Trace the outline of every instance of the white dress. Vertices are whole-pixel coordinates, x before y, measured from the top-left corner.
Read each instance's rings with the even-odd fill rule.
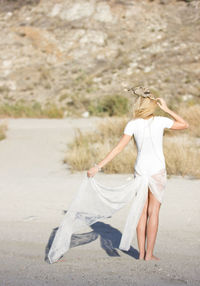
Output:
[[[163,152],[163,132],[165,128],[169,128],[173,125],[174,120],[161,116],[155,116],[149,119],[142,119],[140,118],[131,120],[125,125],[124,133],[130,136],[134,136],[136,143],[138,152],[136,162],[134,166],[134,171],[133,178],[127,183],[117,187],[112,187],[106,186],[100,183],[93,177],[88,177],[86,174],[74,199],[70,205],[57,231],[49,251],[48,256],[49,263],[54,263],[67,252],[70,247],[71,237],[73,233],[82,229],[86,226],[91,225],[100,220],[105,218],[109,218],[117,211],[131,201],[130,209],[126,221],[120,242],[119,249],[128,251],[131,245],[131,242],[135,234],[137,225],[147,197],[149,188],[158,201],[162,203],[166,182],[166,171],[165,160]]]

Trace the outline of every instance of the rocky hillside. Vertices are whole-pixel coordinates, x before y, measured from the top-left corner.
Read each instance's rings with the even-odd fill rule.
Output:
[[[170,101],[196,103],[200,96],[200,1],[178,1],[162,0],[158,1],[98,0],[18,0],[0,0],[0,21],[1,43],[0,55],[1,61],[0,89],[1,105],[6,103],[13,104],[20,100],[26,102],[39,102],[43,105],[53,103],[70,111],[72,106],[81,112],[87,110],[88,102],[104,95],[115,94],[126,95],[125,88],[141,84],[149,86],[156,95],[166,97]]]

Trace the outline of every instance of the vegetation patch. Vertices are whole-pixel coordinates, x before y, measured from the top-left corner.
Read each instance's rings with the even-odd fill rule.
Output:
[[[44,107],[43,108],[39,102],[35,102],[31,104],[29,103],[24,103],[23,101],[19,101],[14,104],[7,103],[0,105],[0,117],[3,118],[7,117],[20,118],[24,118],[22,117],[29,118],[62,118],[64,113],[64,109],[59,108],[54,104],[48,104]]]
[[[75,139],[69,144],[64,161],[66,163],[70,166],[72,172],[79,171],[85,171],[92,167],[94,163],[102,160],[114,147],[119,141],[121,136],[123,136],[123,131],[126,124],[129,119],[126,117],[114,117],[110,118],[103,118],[101,124],[100,122],[95,130],[84,133],[79,129],[76,129]],[[176,130],[172,132],[177,135],[172,137],[167,134],[164,137],[164,151],[166,162],[167,173],[170,175],[188,175],[200,178],[200,173],[199,160],[200,152],[197,139],[194,137],[190,137],[186,134],[181,134]],[[136,144],[132,136],[131,142],[125,147],[123,151],[119,154],[102,169],[104,173],[134,173],[134,166],[137,154]]]
[[[119,95],[110,95],[108,96],[104,96],[95,101],[92,101],[88,107],[88,109],[91,115],[102,116],[120,116],[126,114],[127,114],[129,105],[129,99],[123,96]]]
[[[0,141],[6,138],[7,125],[5,124],[0,124]]]

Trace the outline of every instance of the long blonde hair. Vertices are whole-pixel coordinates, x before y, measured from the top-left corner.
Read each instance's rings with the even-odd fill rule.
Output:
[[[135,102],[133,106],[132,115],[133,118],[142,118],[144,119],[152,115],[153,116],[154,116],[154,112],[157,106],[157,102],[155,98],[151,99],[153,98],[139,96]]]

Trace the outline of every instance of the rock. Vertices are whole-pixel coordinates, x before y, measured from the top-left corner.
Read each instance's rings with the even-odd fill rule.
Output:
[[[107,37],[108,36],[104,33],[100,31],[86,31],[86,32],[82,37],[80,40],[80,43],[83,44],[88,44],[92,43],[90,44],[104,45],[105,40]]]
[[[185,95],[182,96],[183,101],[187,101],[193,99],[193,95],[189,94]]]
[[[111,12],[110,7],[108,4],[104,3],[99,3],[96,8],[96,12],[94,16],[94,19],[102,22],[114,22],[114,18]]]
[[[14,91],[18,88],[16,86],[16,82],[12,81],[8,81],[7,84],[8,88],[13,91]]]
[[[13,16],[13,13],[11,12],[7,12],[4,18],[6,20]]]
[[[62,8],[62,5],[60,4],[56,4],[53,8],[50,14],[49,15],[49,16],[54,17],[58,15],[59,15],[60,12]]]
[[[153,66],[148,66],[144,68],[144,72],[146,73],[150,72],[153,68]]]
[[[69,112],[67,111],[65,111],[63,115],[63,119],[64,118],[69,116]]]
[[[83,113],[82,112],[82,117],[87,118],[89,117],[89,112],[87,111]]]
[[[10,60],[4,60],[2,63],[5,68],[7,68],[11,66],[12,65],[12,61]]]
[[[94,10],[94,6],[92,3],[92,2],[81,3],[77,2],[79,3],[75,3],[69,7],[69,5],[65,5],[61,8],[57,7],[56,9],[54,6],[54,10],[52,12],[55,16],[55,14],[60,16],[59,17],[63,20],[72,21],[78,20],[82,18],[90,17],[93,14]]]
[[[102,78],[98,77],[94,77],[93,80],[93,82],[97,83],[102,81]]]
[[[129,75],[133,74],[133,72],[132,68],[129,67],[126,72],[127,75]]]

